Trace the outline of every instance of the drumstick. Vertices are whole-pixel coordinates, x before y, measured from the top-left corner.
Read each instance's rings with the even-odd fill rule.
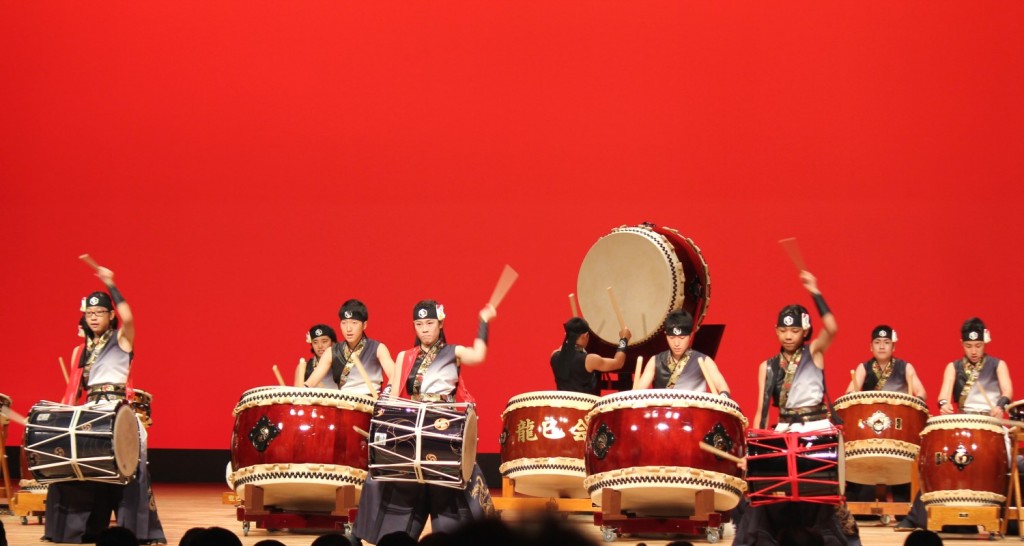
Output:
[[[370,435],[367,431],[363,430],[357,426],[353,425],[352,428],[355,432],[364,437],[368,439],[369,439]]]
[[[728,460],[737,464],[742,464],[744,460],[732,454],[716,448],[700,440],[699,445],[700,449],[713,454],[717,456]]]
[[[788,238],[779,240],[779,243],[787,253],[793,263],[797,268],[797,269],[802,271],[807,270],[806,264],[799,249],[796,238]]]
[[[620,308],[619,306],[612,287],[610,285],[607,290],[613,310],[616,316],[620,329],[621,330],[626,329],[626,325]]]
[[[576,299],[575,293],[571,293],[568,297],[569,297],[570,307],[572,315],[575,318],[580,316]]]
[[[100,267],[98,263],[87,253],[79,256],[79,259],[83,260],[87,265],[91,267],[95,270],[98,271]]]
[[[855,388],[856,384],[856,373],[855,369],[851,369],[850,371],[851,379],[850,384],[848,388],[848,392],[852,392]]]
[[[283,378],[277,365],[276,364],[272,366],[272,369],[278,381],[280,386],[284,387],[286,384]]]
[[[58,357],[60,367],[62,372],[65,379],[66,384],[69,383],[69,375],[66,367],[62,357]]]
[[[370,379],[357,354],[353,353],[352,355],[353,361],[359,373],[368,387],[371,396],[375,402],[378,400],[379,396],[375,389],[373,388],[373,384]]]
[[[506,264],[496,285],[489,301],[489,304],[496,309],[518,277],[518,273]]]
[[[632,389],[637,390],[642,375],[643,367],[643,355],[638,356],[635,370]]]
[[[27,426],[27,419],[22,415],[14,410],[9,406],[4,406],[0,411],[3,415],[5,417],[23,426]]]
[[[712,379],[708,375],[705,365],[705,361],[704,357],[700,357],[697,361],[699,367],[711,392],[716,395],[719,394],[717,387]]]

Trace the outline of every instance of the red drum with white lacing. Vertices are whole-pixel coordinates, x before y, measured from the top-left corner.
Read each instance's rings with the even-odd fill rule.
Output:
[[[846,479],[851,482],[872,485],[880,484],[893,485],[910,482],[913,465],[919,451],[920,435],[929,416],[927,406],[918,398],[905,393],[885,391],[862,391],[848,394],[835,400],[834,409],[844,424]]]
[[[921,435],[921,447],[919,461],[919,469],[921,473],[921,500],[927,505],[973,506],[980,505],[998,505],[1004,502],[1009,483],[1009,459],[1007,451],[1006,432],[997,419],[981,415],[954,414],[931,417]]]

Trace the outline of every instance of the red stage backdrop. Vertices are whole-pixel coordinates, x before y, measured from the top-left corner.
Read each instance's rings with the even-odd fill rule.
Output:
[[[522,275],[493,322],[488,361],[464,373],[480,404],[482,452],[496,452],[503,404],[516,393],[554,388],[547,357],[560,341],[580,263],[590,246],[613,227],[647,221],[676,228],[699,243],[711,267],[713,291],[707,322],[727,324],[718,360],[746,414],[754,412],[757,363],[777,351],[773,322],[781,305],[811,302],[776,240],[795,235],[838,320],[841,332],[826,358],[833,397],[843,392],[852,366],[868,357],[869,331],[879,322],[891,323],[901,334],[896,354],[920,366],[933,411],[944,364],[960,355],[959,324],[974,314],[986,319],[994,339],[989,350],[1014,366],[1024,362],[1019,208],[1024,166],[1024,3],[1018,2],[585,2],[147,2],[143,3],[15,2],[0,6],[0,215],[5,343],[1,388],[23,414],[39,399],[57,400],[64,387],[56,358],[71,356],[81,296],[101,286],[76,256],[86,251],[113,270],[138,319],[135,384],[155,395],[151,448],[228,448],[233,407],[243,390],[274,383],[273,363],[289,378],[299,357],[309,355],[303,332],[315,322],[337,323],[336,310],[346,298],[360,298],[370,306],[369,332],[396,353],[412,345],[411,308],[418,299],[435,298],[447,305],[449,340],[471,344],[479,311],[506,262]],[[8,445],[18,445],[22,429],[12,425]]]

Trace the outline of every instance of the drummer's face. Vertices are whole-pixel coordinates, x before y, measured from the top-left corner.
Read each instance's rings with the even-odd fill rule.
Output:
[[[690,335],[667,335],[666,337],[669,348],[674,356],[679,356],[688,348],[690,341]]]
[[[439,337],[442,323],[436,319],[418,319],[414,321],[414,327],[418,338],[422,344],[429,346],[436,342]]]
[[[894,345],[890,339],[882,338],[876,338],[872,341],[871,348],[871,352],[876,360],[887,361],[892,357],[894,350]]]
[[[794,351],[802,345],[805,333],[803,329],[797,326],[790,327],[777,327],[777,333],[780,345],[787,351]]]
[[[102,334],[109,328],[114,315],[113,311],[99,306],[87,307],[85,314],[86,322],[92,332],[97,335]]]
[[[965,355],[971,363],[975,364],[980,361],[984,354],[985,343],[982,341],[964,341],[963,346]]]
[[[312,340],[311,345],[314,352],[317,358],[321,357],[325,351],[333,345],[332,340],[327,336],[318,336]]]
[[[349,343],[356,343],[362,336],[365,326],[365,322],[353,319],[343,319],[340,323],[340,328],[344,338]]]

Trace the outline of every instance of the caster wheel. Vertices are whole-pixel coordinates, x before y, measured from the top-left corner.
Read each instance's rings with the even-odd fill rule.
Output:
[[[603,540],[606,542],[613,542],[615,539],[617,534],[614,528],[602,528],[603,536]]]
[[[250,529],[250,522],[246,521],[245,520],[242,524],[243,536],[248,536]]]
[[[20,519],[22,525],[27,525],[28,523],[28,519],[26,516],[22,516]]]
[[[706,536],[708,542],[713,544],[719,542],[721,535],[718,529],[708,529]]]
[[[880,521],[882,525],[888,525],[893,522],[892,521],[892,517],[888,514],[884,514],[880,516]]]

